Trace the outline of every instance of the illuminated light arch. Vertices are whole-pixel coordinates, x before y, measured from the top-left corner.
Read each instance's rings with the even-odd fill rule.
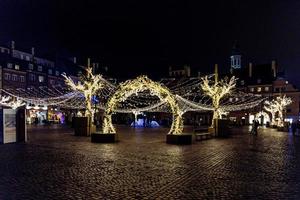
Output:
[[[261,116],[263,116],[265,122],[269,122],[270,123],[271,122],[270,117],[270,115],[266,112],[262,111],[255,114],[255,119],[259,120],[260,122],[261,124],[262,122],[260,120],[261,120]]]
[[[178,135],[182,134],[183,127],[182,114],[183,114],[178,105],[175,95],[172,94],[169,89],[163,86],[159,83],[155,82],[151,80],[146,76],[140,76],[133,80],[129,80],[121,84],[115,92],[110,98],[107,103],[103,122],[103,133],[106,134],[113,133],[117,133],[112,123],[112,114],[117,108],[118,103],[123,102],[129,97],[134,94],[138,95],[138,92],[143,92],[141,91],[149,90],[151,95],[156,96],[162,101],[167,103],[170,107],[172,112],[173,118],[173,122],[170,130],[168,134],[174,134]]]

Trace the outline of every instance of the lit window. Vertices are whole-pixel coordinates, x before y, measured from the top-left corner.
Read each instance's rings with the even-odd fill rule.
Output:
[[[250,88],[250,91],[253,92],[254,92],[254,88]]]
[[[7,63],[7,67],[9,68],[13,68],[13,67],[12,63]]]
[[[24,58],[23,53],[22,55],[21,53],[20,57],[23,61]]]
[[[48,69],[48,74],[52,75],[50,74],[52,74],[52,69]]]
[[[265,91],[269,91],[269,87],[265,87]]]
[[[20,66],[16,64],[15,67],[16,70],[19,70],[20,68]]]
[[[42,71],[42,66],[39,65],[38,67],[38,71]]]
[[[59,76],[59,71],[54,72],[56,73],[56,76]]]
[[[6,80],[10,80],[11,75],[9,73],[5,73],[4,76],[5,81]]]
[[[245,81],[243,80],[241,80],[240,84],[243,85],[245,84]]]
[[[38,76],[38,79],[40,83],[43,82],[44,82],[44,76]]]
[[[33,64],[30,63],[28,66],[29,71],[30,70],[33,70]]]
[[[262,88],[260,87],[258,87],[257,90],[257,92],[261,92]]]
[[[20,76],[20,82],[25,82],[25,76]]]
[[[26,56],[26,60],[29,61],[30,59],[30,57],[28,56]]]
[[[12,76],[12,81],[17,81],[18,76],[14,74]]]

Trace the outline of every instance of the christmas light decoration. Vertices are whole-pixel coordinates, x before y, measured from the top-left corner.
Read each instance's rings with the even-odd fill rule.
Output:
[[[271,121],[270,125],[274,126],[275,124],[276,126],[276,113],[278,109],[277,108],[275,100],[273,99],[272,101],[268,101],[268,100],[264,102],[265,106],[264,104],[264,110],[265,110],[271,114]]]
[[[103,133],[117,133],[112,123],[112,115],[115,110],[120,102],[124,102],[129,97],[135,94],[136,95],[141,92],[146,91],[150,91],[150,96],[156,96],[161,100],[159,101],[164,101],[168,103],[171,109],[173,116],[173,122],[170,130],[168,134],[181,134],[183,129],[182,112],[178,106],[177,101],[175,97],[169,90],[169,89],[163,86],[159,83],[153,81],[145,76],[141,76],[133,80],[129,80],[125,82],[120,84],[120,85],[116,91],[109,99],[107,103],[105,112],[104,116],[103,127]]]
[[[23,101],[19,99],[14,99],[11,101],[10,101],[12,98],[8,96],[1,96],[0,103],[1,106],[5,106],[10,107],[15,110],[16,109],[20,107],[25,105],[26,103]]]
[[[226,96],[231,94],[236,85],[236,81],[237,79],[233,76],[228,82],[228,79],[224,79],[219,81],[216,77],[214,82],[209,79],[208,76],[203,77],[205,78],[201,78],[202,80],[201,87],[204,93],[211,98],[212,102],[213,110],[214,108],[213,113],[212,125],[214,128],[214,121],[215,119],[219,119],[222,114],[222,112],[227,112],[224,110],[220,109],[220,100]],[[215,76],[217,77],[217,73]]]
[[[85,100],[85,104],[87,112],[86,111],[85,116],[90,116],[93,121],[94,117],[94,109],[92,109],[92,102],[91,100],[93,95],[95,95],[97,91],[101,89],[103,86],[102,79],[101,75],[94,75],[92,72],[92,68],[88,67],[86,70],[87,74],[86,75],[81,77],[82,84],[81,82],[75,83],[71,77],[66,76],[66,74],[62,74],[62,75],[65,79],[65,83],[74,91],[78,91],[82,93],[84,96]]]

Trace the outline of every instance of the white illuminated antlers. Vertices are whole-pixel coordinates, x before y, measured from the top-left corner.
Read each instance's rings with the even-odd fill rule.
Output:
[[[11,109],[16,109],[20,107],[25,105],[25,102],[19,99],[14,99],[11,101],[10,101],[12,98],[8,96],[1,96],[0,103],[1,106],[5,106],[13,108]]]

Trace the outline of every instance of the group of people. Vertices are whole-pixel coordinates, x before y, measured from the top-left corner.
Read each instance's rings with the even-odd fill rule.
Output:
[[[252,123],[252,131],[251,129],[250,134],[255,135],[257,135],[258,131],[259,121],[257,120],[253,120]]]

